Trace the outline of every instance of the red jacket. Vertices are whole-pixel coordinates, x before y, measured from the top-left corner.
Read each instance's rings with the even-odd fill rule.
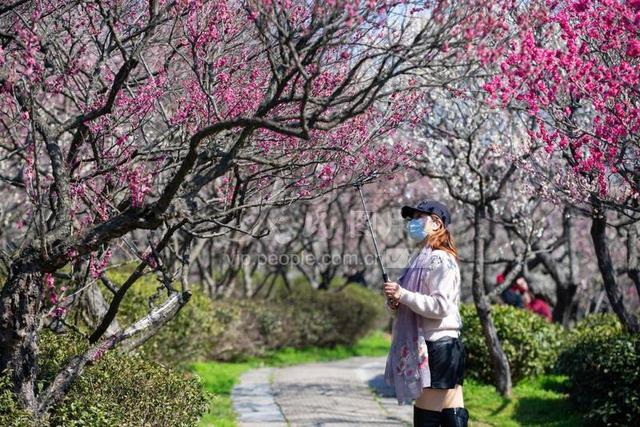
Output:
[[[526,308],[533,312],[538,314],[546,318],[550,323],[552,320],[552,316],[550,307],[544,300],[539,298],[535,298],[528,304]]]

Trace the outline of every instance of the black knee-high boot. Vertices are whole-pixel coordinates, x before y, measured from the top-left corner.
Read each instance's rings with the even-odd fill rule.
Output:
[[[440,427],[442,422],[442,413],[438,411],[427,410],[417,407],[414,404],[413,408],[414,420],[413,427]]]
[[[442,410],[442,427],[467,427],[469,415],[467,409],[462,407],[455,408],[446,408]]]

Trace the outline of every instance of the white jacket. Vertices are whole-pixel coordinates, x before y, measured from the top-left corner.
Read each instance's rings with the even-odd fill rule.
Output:
[[[400,302],[422,317],[422,328],[425,333],[425,340],[434,341],[443,337],[459,337],[462,322],[459,310],[461,287],[460,272],[457,262],[454,257],[444,250],[434,250],[427,259],[428,271],[426,277],[426,284],[422,285],[426,293],[412,292],[401,287]]]

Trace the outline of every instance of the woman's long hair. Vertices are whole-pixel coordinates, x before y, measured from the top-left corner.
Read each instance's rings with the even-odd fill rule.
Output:
[[[454,240],[449,230],[445,227],[443,222],[438,215],[432,214],[431,218],[440,225],[439,229],[429,234],[426,239],[426,243],[434,250],[442,250],[454,256],[457,261],[458,255]]]

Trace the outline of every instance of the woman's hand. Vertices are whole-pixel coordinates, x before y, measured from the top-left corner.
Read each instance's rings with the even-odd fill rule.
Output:
[[[399,308],[400,302],[397,300],[392,299],[394,298],[387,298],[387,304],[389,308],[393,310],[397,310]]]
[[[400,298],[403,289],[402,288],[398,283],[394,282],[385,282],[384,285],[384,293],[385,295],[388,299],[392,299],[396,302],[398,302]]]

